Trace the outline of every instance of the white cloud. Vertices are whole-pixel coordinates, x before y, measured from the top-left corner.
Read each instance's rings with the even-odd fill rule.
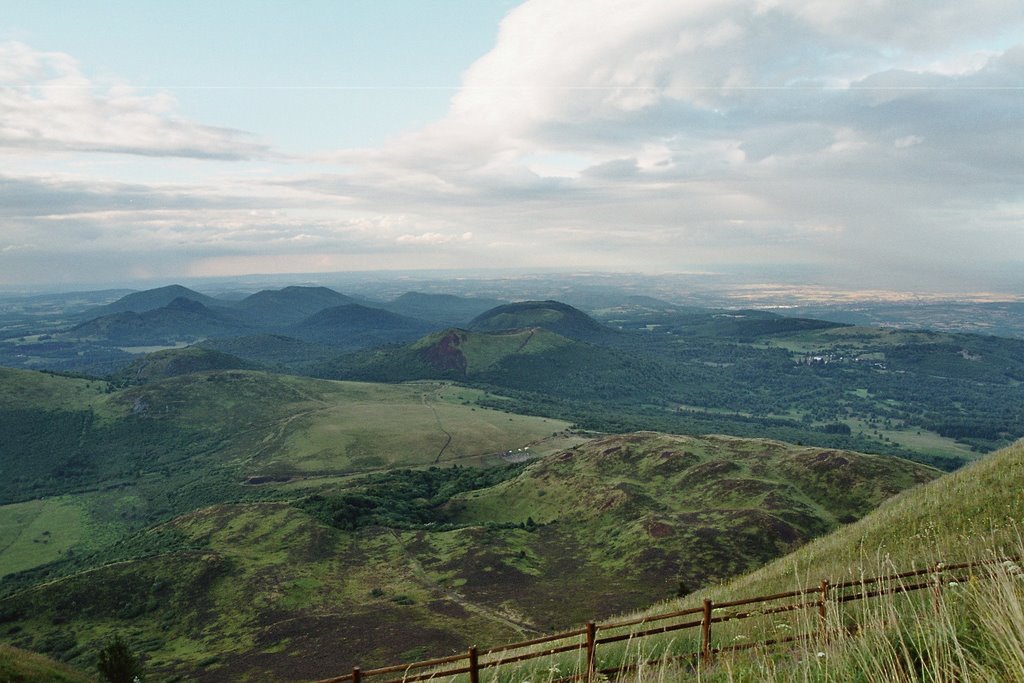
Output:
[[[925,140],[922,137],[914,135],[909,135],[896,139],[893,145],[897,148],[906,148],[921,144]]]
[[[142,94],[122,84],[100,84],[86,76],[72,57],[64,53],[36,51],[21,42],[0,43],[0,146],[31,151],[90,151],[152,156],[171,156],[222,159],[244,159],[266,156],[270,150],[241,131],[199,124],[186,120],[177,114],[177,105],[173,97],[165,92]]]
[[[417,234],[404,234],[395,238],[395,242],[400,245],[440,245],[450,243],[457,239],[455,235],[432,232]],[[463,233],[467,235],[472,233]]]
[[[1006,208],[1024,203],[1024,137],[1021,133],[1024,73],[1024,24],[1018,0],[863,2],[829,0],[527,0],[506,16],[493,49],[469,67],[444,119],[376,148],[318,155],[303,172],[233,179],[211,174],[191,185],[109,183],[0,177],[0,212],[11,244],[43,244],[31,225],[61,226],[66,243],[160,250],[213,264],[254,264],[271,252],[283,254],[292,269],[395,262],[423,265],[550,265],[671,269],[704,261],[857,263],[864,273],[884,276],[895,268],[1024,253],[1024,231],[1008,228]],[[69,56],[8,46],[13,57],[0,63],[7,82],[74,85],[69,89],[18,87],[1,91],[0,145],[111,151],[120,145],[134,154],[246,157],[264,153],[234,133],[181,121],[173,99],[95,86]]]
[[[666,2],[655,0],[532,0],[517,7],[504,19],[495,48],[468,69],[446,119],[380,149],[346,156],[362,166],[343,181],[350,196],[377,196],[378,177],[394,173],[410,180],[401,190],[402,210],[419,215],[440,211],[452,221],[485,219],[490,231],[516,234],[522,242],[553,224],[596,252],[623,231],[639,236],[657,228],[680,244],[699,242],[726,258],[738,248],[771,259],[764,232],[736,227],[771,224],[771,243],[792,245],[791,256],[814,258],[861,254],[881,235],[903,250],[893,257],[914,258],[916,240],[941,246],[933,224],[962,218],[979,235],[976,250],[998,249],[985,239],[990,204],[1021,196],[1024,107],[1018,93],[984,89],[1023,83],[1022,48],[1012,48],[1024,25],[1017,3],[991,0],[968,6],[950,0],[868,4],[830,0]]]

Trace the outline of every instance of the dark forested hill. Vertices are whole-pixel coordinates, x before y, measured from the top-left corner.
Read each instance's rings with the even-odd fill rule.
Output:
[[[354,348],[404,342],[416,339],[431,329],[431,324],[382,310],[357,304],[345,304],[322,310],[286,330],[290,335],[306,341],[341,347]]]
[[[90,320],[74,327],[61,337],[67,339],[101,341],[114,346],[134,346],[172,344],[182,341],[193,341],[207,337],[222,337],[242,334],[249,328],[224,312],[209,308],[199,301],[185,298],[176,298],[164,306],[139,313],[131,312],[115,313]]]
[[[179,285],[170,285],[164,287],[131,293],[112,303],[102,306],[90,308],[80,314],[80,318],[92,319],[119,313],[129,312],[142,313],[167,306],[176,299],[185,299],[198,302],[208,307],[224,306],[229,305],[227,301],[222,301]]]
[[[556,301],[528,301],[502,305],[483,313],[469,322],[469,329],[476,331],[499,331],[539,327],[571,339],[592,340],[609,336],[612,332],[578,309]]]
[[[247,322],[264,327],[280,329],[299,322],[320,311],[333,307],[356,303],[352,298],[325,287],[311,287],[292,286],[277,290],[263,290],[249,296],[234,304],[233,308],[241,314]]]

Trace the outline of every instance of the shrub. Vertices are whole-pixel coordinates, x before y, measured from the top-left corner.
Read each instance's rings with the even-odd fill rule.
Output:
[[[111,683],[134,683],[141,680],[143,669],[141,660],[131,653],[128,645],[121,636],[117,635],[100,650],[97,662],[97,668],[103,678]]]

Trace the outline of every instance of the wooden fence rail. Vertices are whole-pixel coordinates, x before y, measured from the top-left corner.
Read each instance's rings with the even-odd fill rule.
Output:
[[[576,652],[583,656],[582,673],[561,680],[591,681],[597,674],[611,676],[635,669],[642,663],[636,662],[605,669],[597,669],[597,646],[641,639],[689,629],[700,628],[700,646],[697,651],[665,658],[661,661],[710,664],[716,655],[758,647],[768,647],[817,638],[826,643],[830,635],[827,626],[829,609],[850,602],[927,589],[932,589],[936,610],[941,603],[943,586],[949,581],[964,582],[976,577],[955,575],[960,571],[998,564],[1019,562],[1019,556],[953,564],[937,564],[928,568],[838,583],[823,580],[816,586],[798,590],[716,603],[709,599],[704,600],[702,606],[600,624],[589,622],[582,628],[481,650],[474,646],[464,653],[405,664],[397,664],[363,671],[357,666],[349,673],[316,682],[321,683],[363,683],[364,679],[393,673],[401,676],[371,683],[411,683],[467,674],[469,683],[479,683],[481,671],[563,653]],[[804,610],[817,610],[818,628],[812,632],[731,645],[714,647],[712,641],[712,628],[715,624]],[[793,599],[798,601],[757,608],[753,606]],[[908,582],[918,577],[927,577],[925,581]],[[453,668],[442,668],[455,663],[461,664]],[[600,632],[614,632],[600,637]]]

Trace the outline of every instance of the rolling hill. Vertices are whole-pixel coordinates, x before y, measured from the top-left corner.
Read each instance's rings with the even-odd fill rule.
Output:
[[[325,287],[290,286],[279,290],[261,290],[233,304],[233,308],[241,314],[247,322],[256,325],[278,329],[300,322],[324,309],[356,303],[354,299]]]
[[[1022,594],[1020,561],[1005,561],[1001,558],[1024,556],[1020,532],[1024,500],[1024,440],[939,479],[896,495],[859,521],[817,539],[790,554],[734,580],[655,607],[653,612],[693,607],[706,598],[719,602],[804,588],[826,577],[834,584],[920,568],[971,561],[998,561],[986,568],[973,569],[960,579],[950,576],[942,582],[940,594],[928,589],[908,596],[884,596],[870,601],[870,608],[835,604],[827,621],[838,637],[828,644],[816,639],[787,650],[755,650],[729,659],[728,665],[704,670],[704,680],[752,680],[801,681],[809,678],[829,683],[851,681],[1021,681],[1024,674],[1024,635],[1021,631]],[[791,626],[774,614],[765,627],[755,619],[721,627],[720,641],[729,644],[780,637]],[[669,679],[684,674],[670,668],[661,675]],[[797,620],[792,628],[808,628]]]
[[[250,329],[227,313],[209,308],[201,302],[186,298],[178,297],[162,307],[138,313],[132,311],[110,314],[81,323],[60,336],[65,339],[88,341],[102,341],[114,346],[139,346],[171,344],[182,341],[193,341],[208,337],[222,337],[242,334]]]
[[[0,368],[0,441],[5,445],[0,466],[0,576],[89,553],[127,533],[204,505],[277,496],[279,485],[290,489],[315,488],[352,475],[395,467],[458,463],[500,462],[495,454],[530,445],[543,453],[577,441],[559,436],[568,425],[556,420],[516,415],[480,406],[482,392],[435,382],[393,386],[331,382],[240,370],[206,371],[159,379],[121,389],[107,382]],[[58,573],[76,568],[64,565],[52,569]]]
[[[14,575],[24,588],[0,600],[0,620],[19,626],[13,644],[80,663],[115,623],[147,658],[151,670],[208,681],[233,680],[243,674],[263,679],[300,680],[333,674],[352,666],[419,658],[480,642],[502,642],[627,609],[745,571],[847,520],[860,517],[892,493],[937,475],[936,471],[896,459],[788,446],[777,442],[714,437],[704,439],[640,433],[605,438],[549,455],[534,463],[495,469],[451,468],[390,471],[315,485],[269,481],[280,500],[224,503],[199,508],[127,537],[105,552],[108,562],[46,582],[27,583],[24,574]],[[50,641],[59,614],[62,641]]]
[[[324,361],[337,355],[338,350],[323,344],[304,341],[284,335],[264,333],[237,337],[204,340],[195,346],[232,355],[273,370],[285,372],[290,371],[294,374],[309,374],[307,369],[310,364]]]
[[[548,300],[521,302],[502,305],[480,314],[469,323],[469,330],[491,332],[535,328],[542,328],[568,338],[579,340],[594,340],[614,334],[613,331],[601,325],[592,318],[578,309],[563,303]]]
[[[567,338],[540,326],[490,332],[481,332],[454,328],[428,335],[410,345],[364,351],[331,359],[313,366],[310,373],[326,378],[374,381],[401,381],[415,379],[453,379],[494,390],[569,397],[573,400],[590,401],[591,409],[598,409],[608,397],[623,400],[650,400],[654,394],[670,395],[675,372],[659,361],[622,350]]]
[[[192,373],[222,370],[252,370],[259,369],[258,365],[229,354],[206,348],[194,346],[180,349],[171,349],[145,354],[114,375],[114,381],[122,379],[134,382],[147,382]]]
[[[287,329],[288,334],[304,341],[344,348],[357,348],[383,344],[407,342],[419,338],[433,327],[428,323],[403,316],[380,309],[350,303],[321,310]]]
[[[93,319],[120,313],[141,313],[165,307],[177,299],[184,299],[201,303],[207,307],[226,306],[230,304],[179,285],[167,286],[128,294],[114,302],[102,306],[89,308],[79,314],[80,318]]]

